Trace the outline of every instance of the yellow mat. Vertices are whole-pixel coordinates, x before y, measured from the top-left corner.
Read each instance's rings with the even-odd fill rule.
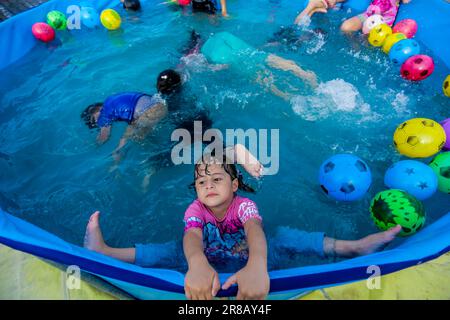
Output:
[[[432,261],[380,277],[379,289],[369,289],[367,280],[329,288],[317,290],[300,298],[302,300],[413,300],[425,300],[429,299],[440,300],[450,300],[450,253],[447,253]],[[374,282],[370,281],[369,286],[373,286]]]
[[[75,274],[55,264],[28,254],[14,250],[6,246],[0,244],[0,299],[29,300],[29,299],[62,300],[99,300],[126,299],[130,298],[118,289],[95,277],[85,273],[81,273],[80,277],[72,278]]]
[[[128,295],[96,277],[85,273],[81,273],[79,286],[71,282],[66,269],[56,264],[16,250],[0,244],[0,299],[41,299],[60,300],[64,299],[73,300],[97,300],[132,299]],[[380,277],[380,289],[368,289],[366,280],[340,286],[317,290],[310,293],[301,295],[301,300],[376,300],[435,299],[450,300],[450,252],[436,259],[426,263]]]

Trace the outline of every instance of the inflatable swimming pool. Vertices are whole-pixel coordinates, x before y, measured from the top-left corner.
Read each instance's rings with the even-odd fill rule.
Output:
[[[65,265],[77,265],[83,270],[102,278],[133,296],[140,299],[184,299],[183,285],[184,281],[183,274],[171,270],[143,268],[115,260],[71,244],[25,221],[0,210],[0,242],[12,248]],[[372,265],[380,266],[381,274],[387,274],[434,259],[450,250],[450,212],[443,217],[431,224],[396,248],[367,256],[330,264],[288,269],[271,272],[271,288],[270,299],[280,299],[293,297],[304,291],[366,279],[370,276],[367,268]],[[448,29],[450,12],[450,4],[443,0],[422,1],[417,0],[406,6],[402,6],[398,19],[409,18],[416,19],[420,27],[416,37],[439,59],[434,77],[439,77],[450,72],[450,34],[435,31]],[[0,69],[11,65],[32,50],[37,43],[30,32],[32,24],[39,21],[49,10],[65,8],[75,1],[53,0],[10,19],[0,24]],[[369,1],[350,0],[344,6],[350,13],[362,11]],[[94,3],[98,10],[117,5],[118,1],[99,0]],[[236,287],[225,291],[220,291],[218,295],[223,297],[236,295]],[[220,274],[221,280],[225,280],[230,275]]]

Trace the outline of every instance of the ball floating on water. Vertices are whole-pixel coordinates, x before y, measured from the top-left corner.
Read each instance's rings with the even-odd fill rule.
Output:
[[[443,84],[443,90],[444,94],[448,97],[450,97],[450,75],[448,75],[444,81]]]
[[[406,19],[400,21],[394,26],[392,31],[395,33],[402,33],[408,38],[412,38],[416,34],[418,27],[416,21],[412,19]]]
[[[381,15],[375,14],[366,19],[363,25],[363,26],[362,30],[364,34],[368,34],[373,28],[381,24],[385,23],[383,18]]]
[[[321,188],[326,194],[335,199],[341,201],[354,201],[363,197],[368,190],[372,182],[372,178],[370,168],[363,160],[356,156],[348,154],[339,154],[328,159],[321,165],[319,173],[319,179]]]
[[[103,10],[100,16],[100,19],[102,24],[106,29],[111,30],[116,30],[120,28],[121,22],[121,18],[119,14],[115,10],[111,9],[107,9]]]
[[[393,45],[402,40],[406,39],[406,37],[404,34],[400,33],[393,33],[387,37],[383,45],[382,49],[384,53],[389,54],[390,51]]]
[[[370,44],[376,47],[379,47],[383,45],[387,37],[391,34],[392,34],[392,30],[387,24],[383,23],[375,27],[370,31],[368,40]]]
[[[431,161],[430,166],[437,176],[438,180],[438,189],[442,192],[450,194],[450,152],[443,152],[438,155]]]
[[[434,69],[434,62],[432,58],[426,55],[416,55],[407,59],[403,64],[400,71],[402,77],[408,80],[415,81],[421,81],[427,78],[433,73]]]
[[[410,39],[405,39],[399,41],[392,46],[389,52],[389,56],[390,60],[394,63],[394,65],[400,66],[409,58],[420,53],[420,47],[417,41]]]
[[[400,153],[411,158],[424,158],[432,156],[441,150],[446,141],[446,135],[444,130],[440,124],[433,120],[424,118],[413,118],[399,125],[395,130],[393,139],[395,146]]]
[[[438,185],[438,180],[436,175],[432,169],[427,165],[421,162],[413,160],[403,160],[392,165],[385,173],[384,182],[387,187],[393,189],[398,189],[403,190],[420,200],[424,200],[432,196],[437,191]]]
[[[47,15],[47,23],[53,28],[57,30],[65,30],[67,27],[67,20],[66,16],[62,12],[55,10],[54,11],[50,11]]]
[[[398,234],[401,236],[408,236],[413,234],[420,230],[425,224],[426,216],[424,208],[421,202],[411,195],[401,190],[395,189],[390,189],[377,193],[371,202],[369,211],[377,227],[383,230],[387,230],[398,225],[402,225],[402,231]]]
[[[35,38],[46,43],[54,40],[55,36],[55,32],[53,28],[49,25],[45,23],[39,22],[40,23],[35,23],[32,27],[32,32]]]
[[[91,7],[82,7],[80,12],[81,20],[82,24],[88,28],[93,28],[99,25],[100,22],[98,13],[95,9]]]
[[[177,1],[179,5],[184,6],[186,6],[190,4],[191,0],[179,0]]]

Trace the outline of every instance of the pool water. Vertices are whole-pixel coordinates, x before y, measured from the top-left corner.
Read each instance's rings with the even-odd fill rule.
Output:
[[[280,71],[274,71],[278,86],[296,95],[288,102],[265,91],[256,82],[234,68],[218,71],[207,70],[195,59],[189,60],[186,71],[190,78],[185,89],[195,98],[197,108],[208,110],[216,128],[280,129],[280,169],[278,174],[265,177],[259,181],[247,177],[249,183],[257,188],[257,194],[247,196],[257,202],[269,238],[283,225],[309,231],[323,231],[336,238],[355,239],[377,231],[368,212],[370,200],[383,186],[384,173],[393,162],[403,159],[392,146],[392,135],[397,125],[412,117],[427,117],[439,121],[448,117],[448,101],[438,90],[441,86],[430,79],[413,84],[404,80],[382,51],[369,46],[362,36],[345,37],[339,33],[339,24],[349,13],[343,10],[315,17],[310,24],[297,30],[302,40],[294,44],[267,46],[274,33],[291,24],[299,10],[290,0],[246,1],[228,0],[229,19],[214,18],[150,1],[143,2],[142,13],[127,13],[117,8],[123,18],[122,30],[110,33],[104,29],[58,32],[59,45],[40,44],[20,61],[2,71],[0,91],[0,207],[73,243],[81,245],[89,215],[100,209],[102,230],[108,244],[114,246],[131,246],[136,243],[182,241],[183,212],[196,196],[189,187],[193,177],[193,165],[173,166],[158,162],[158,154],[170,151],[170,129],[162,123],[143,141],[131,143],[119,168],[114,170],[111,154],[122,134],[126,124],[115,124],[109,142],[99,147],[95,144],[96,130],[88,130],[79,117],[86,106],[103,100],[112,94],[125,91],[155,92],[155,78],[160,71],[180,64],[181,50],[194,28],[205,40],[210,34],[227,30],[257,48],[295,61],[304,68],[315,71],[321,84],[314,91],[297,78]],[[364,159],[370,166],[373,177],[372,187],[362,200],[350,203],[337,202],[326,197],[318,183],[318,170],[324,160],[337,153],[352,153]],[[450,210],[450,197],[441,192],[424,202],[428,225]],[[287,259],[279,267],[283,268],[328,262],[315,257],[298,255]]]

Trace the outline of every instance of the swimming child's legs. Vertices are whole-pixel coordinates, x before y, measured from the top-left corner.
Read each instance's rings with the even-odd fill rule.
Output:
[[[355,32],[362,29],[363,24],[366,18],[365,14],[360,14],[344,21],[341,26],[341,31],[347,33]]]
[[[270,66],[277,69],[285,71],[290,72],[294,75],[309,82],[312,87],[317,87],[317,78],[314,72],[310,71],[305,71],[293,61],[285,59],[273,54],[269,54],[266,59],[266,63]]]

